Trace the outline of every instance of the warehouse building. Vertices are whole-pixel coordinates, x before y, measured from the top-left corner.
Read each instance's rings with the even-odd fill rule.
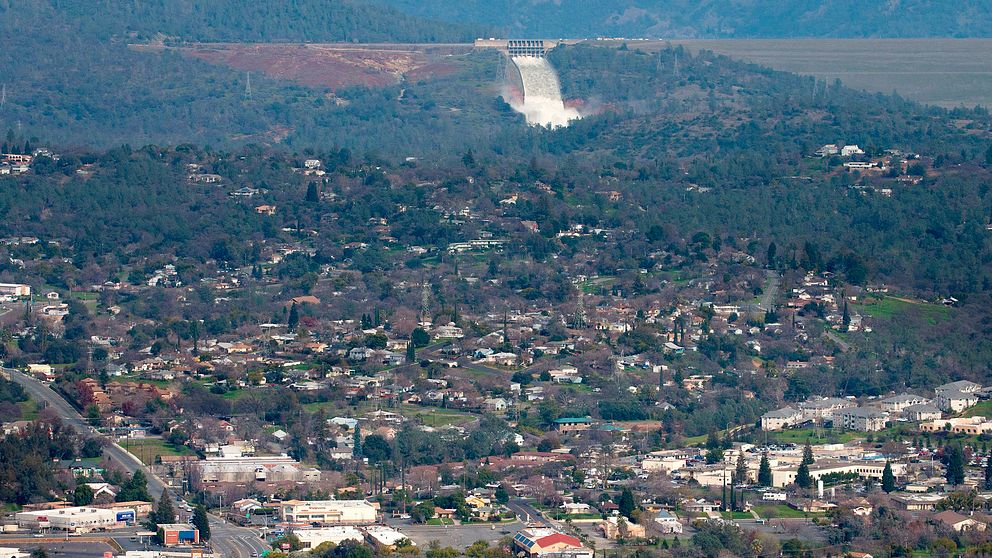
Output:
[[[259,457],[211,457],[197,463],[202,483],[234,482],[234,483],[256,482],[279,482],[283,481],[302,482],[316,482],[320,480],[320,471],[316,469],[307,467],[288,456],[263,456]]]

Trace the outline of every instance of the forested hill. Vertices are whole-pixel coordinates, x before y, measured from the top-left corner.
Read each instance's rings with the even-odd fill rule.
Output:
[[[451,21],[482,23],[498,27],[505,35],[559,37],[695,38],[835,38],[989,37],[992,32],[992,5],[986,0],[897,0],[893,1],[835,0],[563,0],[555,2],[539,0],[374,0],[409,13]]]
[[[55,25],[66,24],[83,39],[96,40],[125,39],[131,41],[161,38],[174,41],[270,42],[468,42],[487,31],[484,26],[436,22],[424,17],[407,15],[386,7],[369,5],[355,0],[299,0],[274,2],[251,0],[152,0],[130,1],[108,0],[2,0],[0,4],[0,25],[9,29],[21,29],[21,33],[5,34],[7,40],[29,40],[31,33],[23,32],[35,28],[40,21]]]

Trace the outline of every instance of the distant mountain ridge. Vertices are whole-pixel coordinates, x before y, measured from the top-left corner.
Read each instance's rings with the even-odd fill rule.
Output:
[[[498,28],[501,35],[558,38],[566,37],[687,38],[890,38],[935,37],[956,38],[992,36],[992,3],[985,0],[780,0],[463,0],[372,0],[407,13],[451,22],[483,24]]]

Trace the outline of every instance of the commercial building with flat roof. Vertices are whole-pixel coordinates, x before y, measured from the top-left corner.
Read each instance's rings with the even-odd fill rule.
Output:
[[[200,541],[198,529],[189,524],[160,524],[158,527],[158,535],[164,546],[177,546],[199,544]]]
[[[282,520],[291,523],[300,523],[307,524],[316,523],[324,525],[360,525],[376,523],[377,515],[377,508],[365,500],[333,500],[311,501],[289,500],[278,504],[279,513]]]
[[[300,541],[304,549],[310,548],[314,548],[326,542],[330,542],[337,545],[347,540],[354,540],[358,542],[364,542],[364,534],[357,528],[350,526],[335,526],[310,529],[294,529],[293,533]]]
[[[134,522],[136,517],[136,511],[130,508],[110,509],[87,507],[72,507],[48,510],[20,512],[15,515],[15,520],[20,527],[35,529],[48,528],[73,532],[87,532],[122,527]]]

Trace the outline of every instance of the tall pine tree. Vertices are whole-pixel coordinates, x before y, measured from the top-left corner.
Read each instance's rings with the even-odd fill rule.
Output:
[[[810,474],[809,465],[805,463],[801,463],[797,471],[795,482],[799,487],[806,489],[811,488],[813,484],[813,480]]]
[[[895,479],[890,462],[886,462],[885,468],[883,469],[882,480],[882,490],[887,493],[889,493],[895,490]]]
[[[803,451],[802,463],[807,465],[811,465],[815,463],[813,452],[810,442],[809,443],[808,439],[805,445]]]
[[[761,459],[759,466],[758,477],[758,485],[765,487],[770,487],[773,483],[773,478],[769,460],[767,454],[764,454]]]
[[[192,525],[198,529],[201,542],[202,541],[209,541],[211,536],[209,522],[206,510],[203,505],[197,505],[192,518]]]
[[[160,524],[169,524],[175,522],[175,512],[172,505],[172,501],[167,489],[163,489],[162,493],[159,499],[157,507],[149,519],[157,525]]]
[[[964,481],[964,463],[963,454],[959,446],[949,446],[945,447],[944,458],[946,470],[946,479],[949,484],[956,485],[961,485]]]

